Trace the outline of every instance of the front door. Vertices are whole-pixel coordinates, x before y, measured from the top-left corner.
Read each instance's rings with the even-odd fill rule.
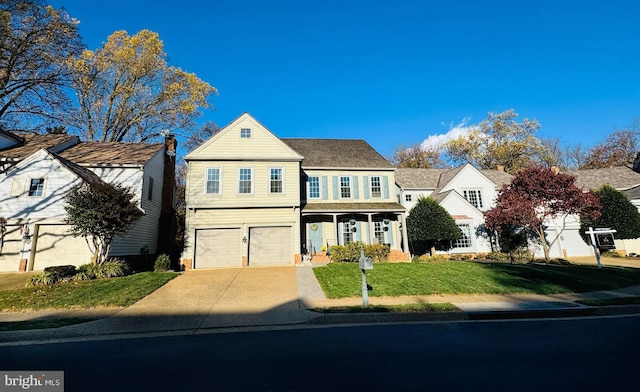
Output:
[[[308,237],[307,248],[309,254],[314,255],[320,252],[323,245],[323,234],[322,236],[323,228],[323,222],[318,222],[316,223],[308,223],[307,226],[307,239]]]

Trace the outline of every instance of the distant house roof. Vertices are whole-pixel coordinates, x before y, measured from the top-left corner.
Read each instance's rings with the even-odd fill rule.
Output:
[[[397,168],[395,176],[396,182],[399,186],[405,189],[431,189],[435,190],[444,188],[465,165],[453,169],[413,168]],[[494,170],[480,170],[481,173],[498,186],[510,182],[512,176],[504,171]]]
[[[630,167],[624,166],[617,166],[608,168],[596,169],[580,170],[566,173],[576,176],[576,184],[581,188],[595,190],[599,188],[603,185],[608,184],[612,187],[618,190],[625,190],[634,188],[640,185],[640,173],[633,171]]]
[[[59,153],[59,156],[81,165],[143,165],[161,149],[165,146],[162,144],[134,143],[102,142],[81,142]]]
[[[15,161],[23,159],[28,156],[41,149],[50,150],[57,146],[72,142],[74,139],[77,140],[77,136],[65,134],[41,134],[19,133],[11,132],[11,134],[22,139],[23,140],[16,145],[0,150],[0,159]],[[9,133],[6,130],[3,134]]]
[[[302,167],[352,168],[388,168],[392,170],[393,166],[364,140],[342,139],[310,139],[282,138],[281,140],[291,148],[304,157],[302,163]]]

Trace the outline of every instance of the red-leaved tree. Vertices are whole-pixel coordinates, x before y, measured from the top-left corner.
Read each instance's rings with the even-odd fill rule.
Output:
[[[544,251],[545,260],[549,261],[549,250],[564,230],[567,217],[573,215],[585,216],[594,219],[600,216],[601,207],[598,197],[591,191],[584,191],[576,185],[576,177],[568,174],[558,173],[550,168],[534,165],[518,173],[509,184],[505,184],[499,192],[495,207],[485,214],[485,224],[487,228],[500,232],[505,227],[511,226],[523,227],[537,234]],[[547,239],[544,225],[555,219],[561,219],[562,226],[553,239]]]

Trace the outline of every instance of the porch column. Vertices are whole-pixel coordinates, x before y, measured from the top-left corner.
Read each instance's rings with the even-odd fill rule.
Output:
[[[369,213],[367,214],[368,220],[368,227],[367,234],[368,244],[373,244],[372,239],[372,234],[374,231],[372,216],[374,214]]]
[[[403,247],[402,251],[406,253],[409,253],[409,249],[408,238],[405,215],[406,214],[402,213],[398,215],[402,226],[401,229]]]
[[[333,218],[334,228],[334,235],[335,245],[340,245],[339,236],[339,230],[337,216],[339,215],[335,214],[332,214]]]

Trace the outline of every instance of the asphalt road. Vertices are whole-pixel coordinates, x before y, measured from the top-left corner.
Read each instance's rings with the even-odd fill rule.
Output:
[[[613,318],[400,324],[311,328],[79,342],[0,347],[0,370],[65,370],[65,391],[403,391],[612,391],[637,389],[640,384],[640,315]]]

